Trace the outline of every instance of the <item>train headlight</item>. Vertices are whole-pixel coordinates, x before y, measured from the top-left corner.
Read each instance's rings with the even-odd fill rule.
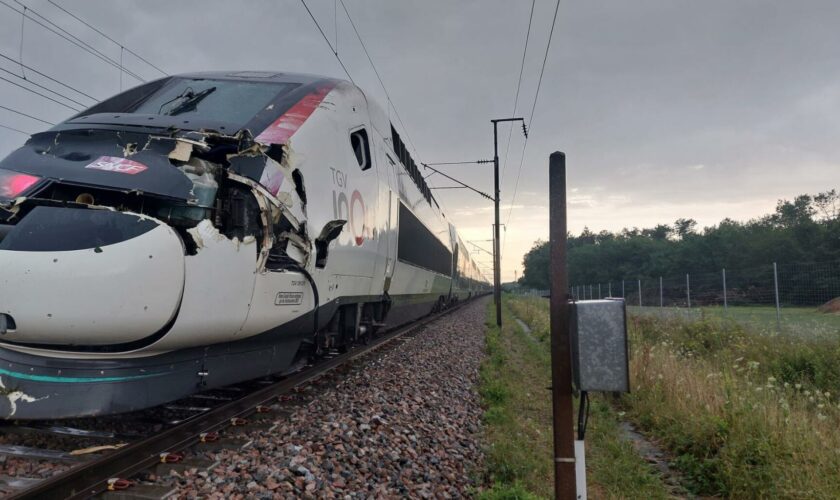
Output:
[[[38,182],[40,177],[4,169],[0,169],[0,199],[12,199],[22,194]]]

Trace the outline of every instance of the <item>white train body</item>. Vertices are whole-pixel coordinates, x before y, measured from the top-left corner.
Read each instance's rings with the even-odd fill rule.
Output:
[[[345,347],[386,325],[398,325],[483,292],[488,288],[452,225],[446,220],[386,115],[353,84],[317,76],[250,73],[207,73],[170,77],[120,94],[43,133],[0,162],[0,386],[0,416],[7,418],[46,418],[124,412],[168,401],[207,388],[287,370],[296,359],[333,347]]]

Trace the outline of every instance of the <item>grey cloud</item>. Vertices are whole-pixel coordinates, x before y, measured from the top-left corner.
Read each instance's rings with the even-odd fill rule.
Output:
[[[702,214],[680,212],[698,210],[747,218],[773,206],[776,198],[838,187],[840,108],[839,3],[834,1],[732,0],[610,0],[583,1],[562,3],[519,186],[511,222],[529,231],[506,241],[506,278],[535,238],[548,236],[543,207],[547,204],[547,156],[558,148],[568,154],[570,186],[579,188],[580,210],[571,212],[570,228],[611,229]],[[490,119],[511,114],[530,1],[491,0],[402,2],[345,0],[424,162],[490,158],[493,152]],[[82,3],[57,0],[171,73],[209,69],[273,69],[344,76],[342,71],[298,0],[245,2],[92,0]],[[24,61],[100,98],[119,91],[119,73],[28,21],[24,49]],[[528,115],[554,7],[553,0],[538,0],[517,115]],[[356,81],[384,106],[385,97],[339,5],[338,50]],[[481,199],[465,191],[436,191],[456,223],[482,234],[490,219]],[[0,105],[11,105],[54,122],[66,118],[71,112],[0,83]],[[43,0],[21,0],[118,60],[120,50],[61,14]],[[18,54],[20,18],[0,5],[0,51]],[[522,144],[522,135],[514,131],[502,186],[504,204],[510,205]],[[489,165],[452,167],[447,171],[487,192],[493,188]],[[333,0],[307,0],[332,42],[336,38]],[[43,126],[0,110],[0,122],[34,132]],[[0,154],[5,154],[26,138],[0,129]],[[156,72],[127,56],[126,63],[147,78],[156,77]],[[608,214],[584,206],[620,205],[622,210]],[[507,142],[507,128],[501,128],[502,156]],[[16,65],[0,61],[0,67],[18,72]],[[667,207],[659,220],[655,207]]]

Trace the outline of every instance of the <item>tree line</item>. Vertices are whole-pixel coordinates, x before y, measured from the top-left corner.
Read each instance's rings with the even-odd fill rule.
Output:
[[[790,200],[779,200],[774,212],[746,222],[740,222],[727,218],[715,225],[698,229],[695,219],[677,219],[672,225],[660,224],[650,228],[626,228],[618,232],[603,231],[596,233],[586,228],[577,236],[568,234],[569,284],[603,283],[625,279],[652,279],[661,276],[676,276],[688,273],[706,273],[721,269],[745,269],[772,263],[840,262],[840,193],[834,189],[814,195],[803,194]],[[540,289],[549,289],[549,242],[537,240],[523,259],[524,270],[519,285]]]

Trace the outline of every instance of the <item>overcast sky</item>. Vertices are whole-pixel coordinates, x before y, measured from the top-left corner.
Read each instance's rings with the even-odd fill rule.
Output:
[[[840,187],[840,29],[840,1],[681,0],[563,1],[561,5],[515,198],[512,202],[523,145],[521,131],[514,129],[502,181],[503,223],[509,218],[503,254],[503,280],[511,279],[534,240],[548,237],[547,161],[551,151],[564,150],[568,158],[570,198],[569,226],[572,231],[645,227],[689,216],[708,226],[725,217],[744,220],[772,211],[777,199]],[[492,119],[511,116],[529,16],[531,1],[345,0],[422,162],[492,159]],[[54,0],[169,73],[203,70],[240,69],[292,71],[347,77],[299,0],[228,2],[202,0],[84,1]],[[120,91],[120,71],[27,20],[23,37],[23,63],[101,99]],[[385,107],[387,100],[340,5],[331,0],[306,0],[331,42],[336,46],[355,82]],[[517,115],[529,117],[555,6],[554,0],[536,0]],[[478,241],[491,238],[492,206],[466,190],[439,190],[434,193],[466,238]],[[55,123],[73,112],[0,81],[0,104]],[[43,0],[19,0],[117,61],[121,50]],[[0,4],[0,53],[17,60],[21,47],[21,15]],[[446,171],[488,192],[492,190],[491,165],[449,167]],[[0,109],[0,123],[32,133],[47,126]],[[27,136],[0,128],[0,152],[3,156],[24,142]],[[125,53],[125,66],[148,80],[162,74]],[[0,68],[20,74],[19,65],[0,59]],[[502,127],[500,141],[504,161],[509,131]],[[45,85],[53,85],[29,71],[27,77]],[[433,175],[429,183],[443,187],[447,182]],[[123,86],[140,83],[126,75]],[[15,0],[1,0],[21,10]],[[75,94],[86,105],[93,101]]]

